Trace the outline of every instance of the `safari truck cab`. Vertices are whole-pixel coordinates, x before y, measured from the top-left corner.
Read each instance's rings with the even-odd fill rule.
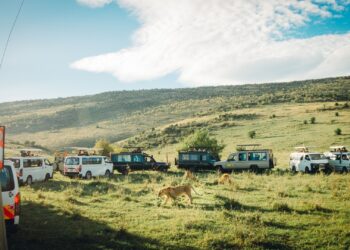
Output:
[[[291,171],[293,172],[312,173],[321,172],[328,173],[331,171],[328,160],[324,154],[316,152],[310,152],[308,147],[303,146],[301,147],[295,147],[295,152],[291,153],[290,155],[290,159],[289,166]]]
[[[179,169],[184,169],[193,171],[204,170],[216,170],[214,163],[219,160],[220,160],[219,157],[211,153],[210,150],[206,149],[202,148],[204,149],[191,149],[187,151],[179,151],[178,155],[178,159],[175,159],[175,166],[176,164]]]
[[[63,175],[71,177],[77,177],[89,179],[100,176],[110,177],[113,173],[113,165],[109,158],[105,156],[95,155],[95,151],[91,154],[88,149],[80,149],[77,155],[73,156],[67,156],[64,161],[64,168]]]
[[[19,224],[20,208],[20,196],[18,180],[17,181],[16,172],[13,162],[5,159],[4,164],[4,168],[0,170],[0,181],[2,193],[2,201],[5,220],[6,226],[15,226]]]
[[[51,163],[44,157],[38,156],[41,151],[40,149],[23,149],[20,151],[21,155],[20,157],[13,157],[9,158],[14,164],[19,182],[21,184],[25,183],[31,185],[33,182],[46,181],[53,178],[53,167]]]
[[[237,152],[231,153],[226,161],[220,161],[215,163],[215,165],[219,171],[224,172],[231,172],[237,170],[249,170],[253,172],[258,172],[259,170],[272,169],[276,165],[276,161],[273,156],[273,153],[271,149],[257,149],[257,147],[262,146],[259,144],[245,144],[241,145],[237,145]],[[251,147],[251,149],[247,148]]]
[[[129,171],[146,170],[162,171],[165,172],[170,168],[170,164],[163,162],[159,162],[154,159],[153,155],[150,155],[142,151],[141,147],[128,147],[134,149],[130,152],[124,152],[111,154],[111,159],[113,163],[114,169],[123,174],[127,174]]]
[[[331,167],[335,172],[348,173],[350,170],[350,153],[345,146],[332,146],[331,148],[330,146],[330,151],[324,153],[327,158]]]

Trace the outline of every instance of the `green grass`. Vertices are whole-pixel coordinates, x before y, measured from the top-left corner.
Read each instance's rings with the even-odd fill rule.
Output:
[[[21,188],[22,202],[21,226],[17,233],[9,235],[10,249],[183,249],[232,249],[237,248],[260,249],[348,249],[350,245],[350,175],[292,175],[284,171],[275,171],[269,174],[256,174],[244,173],[231,175],[234,184],[216,185],[217,175],[213,173],[197,173],[199,181],[192,184],[200,195],[194,194],[193,204],[189,205],[185,198],[178,199],[174,204],[163,205],[162,200],[157,197],[158,190],[169,185],[177,185],[183,182],[182,172],[174,171],[168,173],[146,172],[135,172],[128,176],[116,175],[110,180],[104,179],[96,179],[91,181],[70,179],[57,174],[47,183],[39,183]]]

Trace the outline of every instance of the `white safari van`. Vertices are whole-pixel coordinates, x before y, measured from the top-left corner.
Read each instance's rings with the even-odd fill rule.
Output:
[[[295,149],[296,151],[290,154],[290,159],[289,166],[291,171],[294,172],[312,173],[321,172],[321,171],[327,173],[331,171],[328,160],[324,154],[316,152],[310,152],[308,148],[309,147],[296,147]]]
[[[101,176],[110,177],[113,172],[113,165],[111,161],[107,157],[103,156],[81,156],[70,156],[65,158],[64,165],[64,175],[72,177],[77,176],[83,178],[90,179],[93,177]]]
[[[15,226],[19,224],[20,206],[20,197],[19,186],[14,166],[12,161],[6,160],[4,162],[4,168],[0,172],[0,179],[2,194],[2,199],[5,222],[7,226]]]
[[[9,159],[13,162],[15,167],[20,184],[26,183],[26,184],[30,185],[34,182],[43,181],[47,181],[53,178],[53,166],[46,158],[38,156],[34,156],[33,152],[38,152],[42,150],[27,149],[29,150],[21,150],[21,157],[13,157]]]
[[[219,171],[224,172],[230,172],[236,170],[249,170],[253,172],[257,172],[260,170],[270,169],[274,167],[276,163],[274,159],[272,149],[257,149],[258,146],[262,146],[259,144],[245,144],[243,145],[237,145],[237,152],[231,153],[226,161],[219,161],[214,164],[218,169]],[[251,147],[253,149],[247,149],[247,147]]]
[[[329,159],[329,163],[331,167],[335,172],[348,173],[350,170],[350,153],[345,146],[332,146],[331,148],[330,146],[330,151],[324,153],[327,158]]]

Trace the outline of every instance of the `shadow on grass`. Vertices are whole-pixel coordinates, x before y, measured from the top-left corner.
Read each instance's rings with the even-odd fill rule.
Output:
[[[162,243],[156,239],[152,239],[128,232],[128,230],[122,227],[118,228],[113,228],[102,222],[93,221],[74,212],[70,213],[62,211],[55,207],[32,202],[25,202],[22,207],[21,226],[17,232],[8,234],[8,239],[9,249],[181,249],[181,247]]]

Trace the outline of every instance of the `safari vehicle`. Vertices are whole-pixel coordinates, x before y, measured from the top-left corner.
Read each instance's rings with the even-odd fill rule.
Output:
[[[20,197],[19,186],[18,181],[16,177],[16,171],[13,162],[5,159],[4,164],[4,168],[0,170],[0,181],[2,193],[2,201],[5,220],[6,226],[11,227],[19,225],[20,205]]]
[[[54,165],[54,170],[58,171],[62,173],[64,172],[64,162],[66,157],[69,156],[77,156],[75,155],[81,156],[98,155],[98,154],[101,149],[97,148],[77,147],[63,147],[55,152],[54,157],[54,162],[53,167]]]
[[[243,144],[241,145],[237,145],[237,152],[231,153],[226,161],[220,161],[215,163],[214,166],[221,172],[231,172],[237,170],[249,170],[253,172],[258,172],[262,170],[271,169],[276,165],[276,161],[273,156],[273,153],[271,149],[258,149],[257,147],[262,146],[259,144]]]
[[[153,155],[150,155],[142,151],[141,147],[127,147],[133,149],[131,152],[127,152],[115,153],[111,154],[111,161],[112,159],[114,169],[123,174],[127,174],[129,171],[146,170],[164,171],[165,172],[170,168],[170,164],[163,162],[158,162],[154,159]]]
[[[43,181],[47,181],[53,178],[53,165],[45,158],[38,155],[42,151],[39,149],[23,149],[20,151],[21,155],[20,157],[15,157],[9,158],[14,164],[19,182],[21,184],[25,183],[30,185],[34,182]]]
[[[104,176],[110,178],[113,173],[113,165],[109,158],[104,156],[90,155],[78,155],[74,156],[69,156],[65,158],[64,164],[64,168],[63,175],[71,177],[78,177],[82,178],[89,179],[100,176]]]
[[[296,147],[294,152],[290,154],[290,159],[289,166],[291,171],[294,172],[311,173],[322,172],[327,173],[331,172],[331,169],[328,160],[324,154],[316,152],[311,152],[309,151],[309,147],[302,146],[300,147]]]
[[[204,148],[200,149],[191,149],[187,151],[179,151],[178,155],[178,159],[175,159],[175,166],[176,164],[179,169],[184,169],[189,170],[192,172],[200,170],[216,170],[214,163],[219,160],[218,156],[211,153],[210,149]]]
[[[350,171],[350,153],[345,146],[332,146],[331,148],[330,146],[330,151],[324,153],[327,158],[329,161],[330,166],[332,170],[336,172],[347,173]]]

